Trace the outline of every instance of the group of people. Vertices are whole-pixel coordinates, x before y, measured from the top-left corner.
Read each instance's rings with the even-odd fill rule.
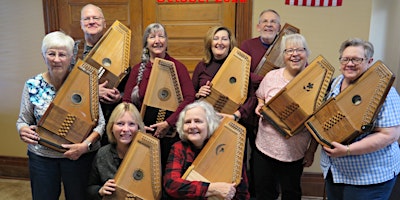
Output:
[[[186,67],[167,53],[168,41],[167,33],[163,25],[158,23],[151,24],[144,30],[141,62],[132,67],[129,74],[120,84],[118,88],[107,88],[105,83],[99,83],[100,114],[97,125],[82,143],[72,144],[61,144],[67,151],[62,153],[43,146],[38,143],[40,137],[35,131],[38,122],[43,115],[67,77],[77,58],[84,58],[103,35],[106,25],[102,9],[92,4],[88,4],[81,9],[81,27],[85,36],[85,41],[75,41],[69,36],[59,31],[52,32],[46,35],[42,42],[42,54],[47,67],[46,71],[27,80],[22,93],[21,107],[17,123],[17,130],[22,141],[28,144],[29,169],[33,199],[59,199],[62,182],[66,199],[99,199],[114,192],[116,188],[114,177],[137,131],[145,132],[154,131],[153,135],[161,140],[161,162],[163,177],[163,199],[203,199],[214,196],[225,199],[250,199],[250,195],[262,200],[277,199],[280,194],[282,200],[302,199],[301,178],[304,168],[312,165],[318,144],[306,129],[290,138],[284,138],[260,113],[260,108],[306,67],[311,52],[303,35],[293,34],[284,36],[280,45],[284,66],[269,72],[263,77],[253,73],[267,50],[277,37],[281,27],[279,14],[271,9],[262,11],[257,26],[260,36],[243,42],[239,48],[252,57],[247,100],[233,113],[217,113],[211,105],[198,99],[210,95],[211,87],[210,83],[231,51],[237,44],[234,34],[228,28],[221,26],[211,27],[206,34],[204,41],[204,58],[197,65],[191,78]],[[397,141],[400,135],[400,97],[393,87],[379,112],[373,131],[364,133],[356,138],[347,146],[336,142],[332,142],[333,148],[323,147],[321,151],[321,166],[325,180],[328,199],[388,199],[400,169],[400,150]],[[232,118],[245,126],[251,151],[249,159],[250,165],[243,164],[241,184],[218,182],[187,181],[181,178],[183,174],[195,159],[216,129],[223,117]],[[153,92],[147,89],[153,62],[157,57],[174,62],[183,96],[183,100],[174,113],[161,122],[154,124],[144,124],[139,112],[146,92]],[[373,61],[373,47],[371,43],[354,37],[343,42],[339,52],[340,74],[332,83],[327,98],[335,97],[349,86],[371,66]],[[176,127],[178,134],[174,137],[163,137],[171,132],[171,127]]]

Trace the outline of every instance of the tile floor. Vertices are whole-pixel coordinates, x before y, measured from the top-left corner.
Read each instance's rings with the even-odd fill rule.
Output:
[[[0,200],[31,200],[30,180],[22,180],[8,179],[4,179],[0,178]],[[65,200],[65,198],[61,196],[60,200]]]
[[[30,200],[31,198],[30,184],[29,180],[23,180],[5,179],[1,179],[0,177],[0,200]],[[322,200],[322,197],[303,197],[302,200]],[[60,200],[64,200],[64,196],[60,197]]]

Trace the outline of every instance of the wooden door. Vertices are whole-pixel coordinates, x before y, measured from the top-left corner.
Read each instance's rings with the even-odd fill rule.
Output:
[[[141,19],[141,12],[137,13],[137,2],[142,3],[138,0],[98,0],[94,2],[87,0],[43,0],[43,4],[44,12],[46,33],[57,30],[61,30],[68,34],[76,40],[80,39],[84,40],[84,36],[80,26],[80,12],[82,7],[88,3],[92,3],[102,8],[104,16],[106,20],[107,28],[111,26],[114,21],[117,20],[124,24],[131,29],[131,50],[130,55],[132,64],[139,61],[140,57],[136,56],[141,52],[138,48],[138,44],[141,43],[141,36],[142,32],[141,27],[136,25],[138,20],[131,20],[133,19]]]
[[[143,14],[143,29],[145,29],[148,24],[155,22],[161,23],[165,26],[168,36],[168,53],[178,60],[184,63],[190,72],[192,72],[199,61],[200,61],[204,54],[204,37],[209,28],[213,26],[220,25],[227,26],[234,34],[235,30],[235,8],[236,4],[232,3],[217,3],[213,2],[205,3],[159,3],[155,1],[144,1],[143,5],[145,12]]]
[[[57,30],[62,30],[76,39],[83,39],[83,35],[80,25],[80,11],[83,6],[89,3],[92,3],[102,8],[108,28],[116,20],[120,21],[131,29],[132,33],[131,54],[131,64],[139,63],[142,49],[142,37],[144,29],[151,23],[156,22],[163,24],[167,30],[169,41],[168,50],[169,54],[184,63],[191,73],[195,66],[201,59],[203,55],[203,39],[209,27],[216,25],[220,25],[227,26],[235,33],[239,43],[243,40],[251,37],[251,31],[252,1],[250,0],[246,3],[204,3],[160,3],[156,0],[99,0],[95,1],[87,0],[43,0],[44,17],[46,33]]]

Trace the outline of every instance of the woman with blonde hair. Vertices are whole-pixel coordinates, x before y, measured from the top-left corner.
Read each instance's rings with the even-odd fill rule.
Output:
[[[111,195],[115,190],[116,185],[115,182],[114,177],[137,132],[140,131],[144,133],[144,124],[140,114],[136,107],[130,103],[123,102],[123,103],[118,104],[111,114],[107,126],[106,130],[109,142],[109,143],[99,149],[94,159],[91,172],[89,177],[89,181],[87,191],[90,199],[100,199],[107,195]]]

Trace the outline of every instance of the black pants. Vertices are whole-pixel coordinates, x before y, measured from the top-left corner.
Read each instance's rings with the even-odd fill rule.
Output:
[[[172,145],[176,142],[180,140],[180,139],[177,133],[174,137],[165,137],[160,139],[160,143],[161,159],[162,174],[163,176],[165,171],[166,165],[170,151]]]
[[[166,165],[168,160],[169,153],[172,145],[176,142],[180,140],[178,133],[176,133],[175,137],[165,137],[160,139],[160,144],[161,158],[162,176],[162,186],[163,184],[163,176],[165,172]],[[161,200],[173,200],[173,198],[170,198],[163,188],[162,193],[162,195]]]
[[[253,165],[254,169],[254,179],[256,195],[256,198],[260,200],[274,200],[277,198],[276,193],[277,187],[278,189],[277,183],[279,183],[281,192],[281,200],[301,200],[302,193],[300,183],[301,185],[301,179],[303,168],[302,159],[292,162],[282,162],[275,159],[269,157],[257,150],[253,153],[254,159]]]
[[[256,196],[254,186],[254,176],[253,163],[254,157],[253,155],[256,148],[255,143],[257,128],[258,127],[247,124],[244,124],[244,125],[246,129],[246,138],[247,138],[245,151],[244,155],[244,159],[243,163],[246,165],[248,181],[249,185],[249,192],[252,198]],[[248,166],[247,164],[247,160],[249,164]],[[250,152],[246,151],[250,150]]]

